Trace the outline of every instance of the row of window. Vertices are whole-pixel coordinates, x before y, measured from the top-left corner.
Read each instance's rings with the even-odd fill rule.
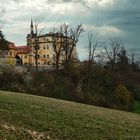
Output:
[[[46,58],[49,58],[49,54],[45,55],[42,57]]]
[[[27,54],[23,55],[20,55],[21,58],[27,59]]]
[[[15,52],[10,51],[9,54],[9,55],[13,56],[11,55],[15,55]]]
[[[16,55],[16,53],[11,51],[10,50],[9,55],[14,56]],[[24,59],[22,58],[27,59],[27,54],[23,54],[25,55],[20,55],[21,58]]]
[[[46,45],[43,45],[43,49],[49,49],[49,46],[48,45],[44,46]]]
[[[50,58],[49,54],[45,55],[43,55],[43,58]],[[38,58],[41,58],[41,55],[38,55]],[[35,57],[36,57],[36,56],[35,55]]]
[[[50,39],[46,37],[41,38],[38,40],[42,41],[42,40],[46,42],[50,41]]]
[[[43,45],[43,49],[45,50],[45,49],[49,50],[49,46],[47,45]],[[36,49],[36,47],[33,48]],[[37,48],[40,49],[40,47]]]
[[[27,54],[23,55],[20,55],[21,58],[27,59]],[[43,55],[43,58],[50,58],[49,54],[45,55]],[[9,54],[12,55],[13,55],[13,52],[15,56],[15,52],[10,51]],[[41,55],[38,55],[38,58],[41,58]]]
[[[50,62],[45,62],[42,64],[46,65],[50,65]],[[39,63],[38,61],[38,65],[41,65],[40,61]],[[36,63],[35,64],[36,66]]]

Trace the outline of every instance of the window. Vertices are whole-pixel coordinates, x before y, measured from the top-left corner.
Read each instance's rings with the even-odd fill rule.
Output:
[[[48,40],[50,39],[46,38],[46,42],[50,41]]]
[[[47,49],[49,49],[49,46],[47,44]]]
[[[46,55],[44,55],[44,58],[46,58]]]
[[[49,49],[49,45],[47,43],[46,45],[46,49]]]
[[[12,51],[10,51],[10,55],[12,55]]]
[[[25,54],[24,58],[26,59],[27,58],[27,54]]]
[[[39,44],[35,45],[34,46],[34,50],[39,50],[40,48]]]
[[[36,55],[38,56],[39,59],[40,57],[40,55]],[[35,54],[35,58],[36,60],[36,56]]]
[[[45,45],[43,45],[44,50],[45,49]]]
[[[47,58],[49,58],[49,54],[47,54]]]

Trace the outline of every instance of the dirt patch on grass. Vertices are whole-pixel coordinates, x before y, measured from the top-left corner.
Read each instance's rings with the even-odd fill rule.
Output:
[[[36,131],[28,130],[28,132],[32,137],[33,139],[37,140],[41,140],[45,138],[46,138],[46,134],[48,133],[44,132],[40,132]],[[50,139],[50,136],[47,136],[47,139]]]
[[[8,126],[10,125],[4,124],[2,125],[1,126],[1,127],[8,131],[11,131],[16,132],[17,131],[22,133],[23,132],[30,135],[31,136],[33,140],[40,140],[45,139],[50,140],[50,137],[49,132],[40,132],[28,129],[22,128],[21,127],[19,128],[12,125]]]

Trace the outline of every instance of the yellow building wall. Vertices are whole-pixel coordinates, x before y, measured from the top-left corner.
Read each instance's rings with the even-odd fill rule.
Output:
[[[52,37],[50,36],[41,36],[43,37],[39,37],[39,49],[37,53],[39,55],[38,60],[38,65],[41,66],[53,65],[55,61],[54,58],[55,60],[55,54],[51,41],[52,43]],[[33,38],[30,40],[27,39],[28,42],[26,43],[30,44],[31,48],[31,52],[29,56],[30,63],[33,65],[37,65],[34,63],[36,63],[35,56],[36,52],[35,47],[35,38]],[[63,38],[57,38],[56,42],[56,46],[58,50],[62,44],[61,42],[63,42]],[[62,62],[63,61],[65,56],[63,55],[65,55],[64,52],[61,52],[60,61],[61,64]],[[72,55],[74,56],[76,54],[76,50],[75,48]],[[68,39],[69,44],[73,43],[72,42],[72,39]]]
[[[38,52],[37,52],[39,56],[38,59],[38,65],[42,66],[47,65],[51,65],[52,63],[53,52],[52,47],[50,43],[47,43],[47,42],[46,38],[42,37],[43,38],[39,38],[39,48]],[[32,46],[32,52],[30,57],[32,58],[30,58],[32,62],[31,62],[34,66],[36,61],[35,60],[36,49],[35,51],[34,47],[35,43],[35,39],[33,39],[31,40],[32,44],[31,42]],[[48,38],[47,38],[48,40],[50,39]]]
[[[23,63],[23,65],[28,65],[29,63],[29,57],[28,53],[26,54],[18,54],[18,56],[22,59]]]
[[[17,51],[13,49],[11,49],[7,52],[9,53],[5,56],[11,58],[15,58],[15,57],[17,53]]]

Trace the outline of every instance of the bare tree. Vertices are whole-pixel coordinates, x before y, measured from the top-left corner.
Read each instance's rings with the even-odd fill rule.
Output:
[[[36,67],[36,71],[38,71],[38,55],[39,45],[39,41],[38,28],[38,24],[36,24],[35,27],[35,47],[34,45],[35,51],[35,61]]]
[[[88,42],[87,42],[88,44],[86,48],[87,48],[88,52],[88,60],[85,64],[84,62],[84,68],[83,70],[85,71],[84,80],[86,80],[86,86],[88,90],[95,79],[95,72],[94,70],[96,69],[93,69],[94,65],[92,64],[95,64],[95,58],[97,57],[96,50],[98,46],[99,42],[98,38],[97,40],[97,35],[95,35],[92,33],[88,33]]]
[[[36,19],[35,25],[34,23],[34,26],[32,25],[32,30],[30,34],[30,38],[29,36],[30,39],[29,40],[31,41],[28,41],[28,45],[32,48],[35,48],[33,50],[33,54],[31,55],[35,56],[35,59],[36,71],[38,71],[38,62],[39,56],[38,51],[40,47],[39,44],[40,44],[39,39],[40,36],[43,32],[45,28],[43,28],[39,29],[39,23]],[[33,30],[35,26],[35,34]],[[30,40],[34,39],[34,42],[33,42]],[[32,20],[31,19],[31,24],[32,24]]]
[[[84,30],[82,26],[82,24],[78,25],[75,29],[70,27],[70,25],[62,24],[64,25],[62,25],[57,29],[53,29],[52,36],[52,42],[51,42],[53,46],[54,56],[54,61],[56,68],[57,69],[62,66],[66,69],[67,69],[72,59],[76,54],[73,53],[76,52],[76,45],[79,39],[80,35]]]
[[[110,43],[110,48],[104,47],[106,56],[106,59],[108,59],[107,66],[108,64],[107,68],[108,66],[111,70],[111,73],[110,73],[112,76],[112,80],[111,85],[112,83],[112,88],[116,88],[115,87],[117,83],[116,76],[116,66],[118,65],[116,65],[118,61],[118,55],[120,52],[120,50],[123,46],[120,40],[114,39],[112,40],[110,40],[110,41],[109,45]]]
[[[58,68],[62,66],[62,62],[61,61],[63,60],[61,60],[64,50],[63,46],[64,42],[64,38],[62,25],[61,27],[60,25],[59,29],[54,29],[53,27],[53,33],[52,31],[51,39],[52,39],[50,43],[52,44],[53,50],[54,66],[55,64],[56,69],[60,69]]]
[[[133,49],[131,49],[130,52],[130,62],[133,69],[135,69],[139,67],[139,61],[140,63],[138,56],[139,55],[135,53],[137,52]]]
[[[71,28],[70,25],[68,25],[64,24],[62,27],[65,38],[64,39],[64,47],[63,45],[64,49],[64,54],[65,58],[64,61],[64,65],[65,69],[68,69],[68,67],[71,61],[74,56],[74,54],[73,54],[76,48],[77,43],[82,32],[83,34],[84,30],[84,29],[81,23],[79,26],[78,24],[76,28]]]
[[[95,58],[96,57],[95,52],[98,46],[99,42],[97,38],[97,35],[93,35],[93,33],[89,33],[88,36],[88,65],[90,69]]]
[[[128,68],[128,55],[126,49],[123,47],[121,47],[119,52],[118,55],[117,65],[120,70],[127,70]]]
[[[135,64],[135,54],[136,56],[134,49],[130,50],[130,59],[132,66]]]
[[[104,47],[107,59],[109,59],[109,62],[108,62],[111,67],[114,72],[115,70],[115,65],[117,61],[117,59],[118,53],[121,47],[122,47],[122,43],[120,41],[116,40],[110,40],[110,44],[111,48],[108,49],[107,47]]]
[[[124,64],[128,64],[128,59],[127,52],[124,47],[121,47],[121,48],[118,54],[118,63]]]

